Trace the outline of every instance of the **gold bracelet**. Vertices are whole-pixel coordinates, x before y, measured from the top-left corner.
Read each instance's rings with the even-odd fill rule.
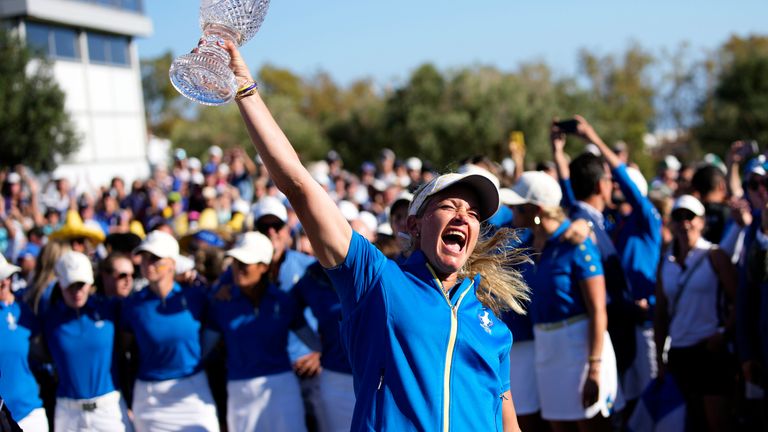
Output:
[[[591,363],[601,363],[602,360],[601,357],[594,357],[590,356],[588,359],[588,362]]]

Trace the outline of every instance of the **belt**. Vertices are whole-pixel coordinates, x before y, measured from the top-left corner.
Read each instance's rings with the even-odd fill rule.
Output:
[[[561,321],[546,323],[535,324],[534,328],[544,331],[550,331],[562,328],[576,323],[587,319],[588,318],[586,314],[579,314],[566,319]]]
[[[56,403],[64,406],[69,409],[80,410],[86,412],[94,412],[100,407],[114,403],[114,401],[119,401],[120,397],[118,391],[114,391],[92,399],[81,399],[57,398]]]

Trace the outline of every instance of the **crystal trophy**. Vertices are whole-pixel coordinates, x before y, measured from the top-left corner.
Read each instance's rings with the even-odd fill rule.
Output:
[[[230,57],[223,45],[225,40],[232,40],[236,46],[240,46],[254,36],[262,24],[269,5],[269,0],[201,0],[200,13],[200,23],[203,33],[202,39],[197,51],[177,57],[172,64],[169,71],[171,83],[177,91],[187,98],[204,105],[221,105],[229,102],[235,97],[238,85],[234,75],[229,67]]]

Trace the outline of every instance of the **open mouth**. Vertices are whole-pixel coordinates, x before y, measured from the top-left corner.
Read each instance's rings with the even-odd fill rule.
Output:
[[[453,229],[449,229],[440,237],[448,250],[453,253],[457,253],[461,252],[464,248],[466,244],[466,234],[459,230]]]

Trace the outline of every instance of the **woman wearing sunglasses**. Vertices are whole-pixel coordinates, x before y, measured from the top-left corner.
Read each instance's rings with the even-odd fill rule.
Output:
[[[287,196],[309,238],[318,261],[325,267],[341,299],[343,319],[341,325],[342,339],[349,355],[355,382],[356,401],[351,430],[428,430],[432,431],[519,430],[509,390],[509,354],[512,335],[498,317],[501,311],[512,308],[522,313],[520,301],[527,297],[524,281],[503,265],[513,265],[520,260],[515,251],[503,247],[510,233],[503,229],[489,239],[482,237],[480,224],[492,216],[499,207],[498,188],[488,176],[479,173],[445,174],[434,179],[419,190],[409,208],[407,223],[411,254],[403,266],[389,260],[369,242],[353,231],[334,202],[303,166],[297,154],[259,96],[247,66],[234,45],[227,41],[226,47],[232,57],[230,65],[242,88],[237,97],[238,105],[252,140],[277,187]]]
[[[90,260],[80,252],[68,251],[55,264],[58,287],[52,296],[50,305],[43,318],[44,337],[59,379],[57,393],[54,423],[55,431],[75,431],[85,429],[96,431],[132,431],[125,404],[116,388],[114,362],[116,322],[119,304],[99,296],[92,295],[94,278]]]
[[[273,259],[273,244],[268,237],[258,232],[246,232],[226,255],[232,258],[231,270],[219,282],[211,306],[210,328],[219,336],[223,338],[226,349],[227,377],[227,423],[230,431],[256,432],[260,431],[289,432],[306,430],[303,405],[298,377],[294,374],[288,350],[289,331],[293,330],[305,335],[311,334],[303,317],[303,310],[294,294],[282,290],[276,282],[269,281],[268,272]],[[311,344],[318,345],[317,341],[313,339]]]
[[[691,195],[682,195],[674,202],[669,223],[673,239],[669,248],[662,257],[657,290],[657,305],[654,325],[660,378],[667,372],[673,376],[687,402],[687,420],[690,430],[728,431],[725,394],[728,389],[731,376],[726,342],[733,329],[735,317],[729,304],[734,299],[736,290],[736,272],[729,258],[724,252],[702,237],[705,221],[705,209],[701,202]],[[669,337],[669,348],[664,362],[664,346]],[[721,294],[725,294],[726,302],[721,301]]]
[[[134,293],[124,301],[121,313],[121,322],[124,332],[124,346],[131,346],[134,340],[138,349],[138,371],[133,393],[133,403],[134,421],[137,431],[174,430],[219,431],[219,425],[208,381],[202,369],[201,333],[207,308],[207,296],[199,286],[182,286],[174,281],[176,258],[179,254],[179,245],[175,238],[168,233],[157,230],[150,233],[133,253],[141,255],[141,275],[148,280],[148,287]]]

